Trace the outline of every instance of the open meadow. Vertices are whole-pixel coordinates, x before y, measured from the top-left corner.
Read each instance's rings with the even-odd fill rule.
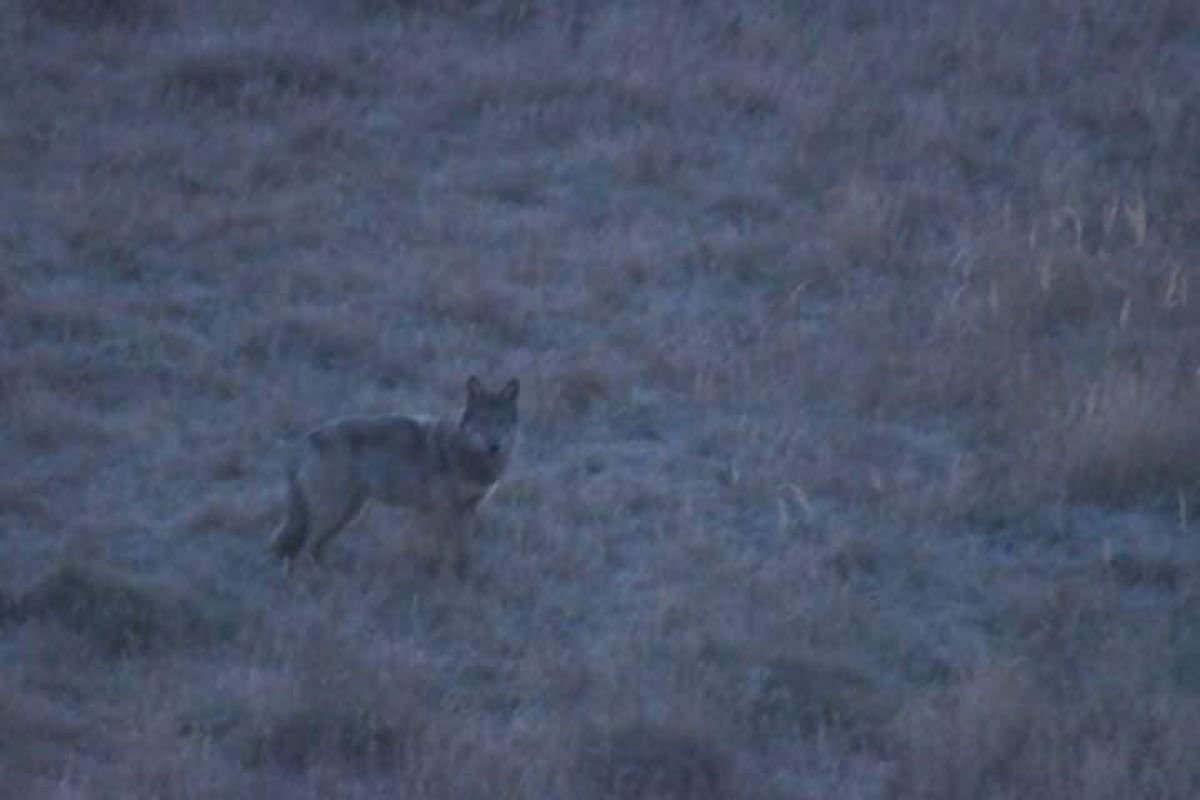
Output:
[[[524,800],[1119,800],[1200,798],[1200,6],[1191,0],[279,0],[0,0],[0,798],[520,798]],[[469,376],[521,380],[522,440],[505,481],[481,512],[472,570],[462,579],[423,570],[413,515],[380,507],[335,541],[325,562],[285,574],[266,549],[285,508],[284,464],[295,440],[330,416],[395,411],[458,413]]]

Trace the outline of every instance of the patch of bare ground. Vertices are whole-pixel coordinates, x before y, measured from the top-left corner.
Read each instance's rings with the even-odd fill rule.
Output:
[[[6,2],[15,24],[0,29],[0,544],[0,752],[0,796],[702,798],[1195,797],[1200,791],[1191,745],[1200,733],[1196,436],[1200,229],[1200,11],[1183,0],[1055,2],[491,2]],[[284,573],[265,550],[286,498],[283,465],[298,436],[331,416],[396,411],[458,415],[470,373],[492,381],[519,374],[524,432],[510,475],[483,510],[467,577],[432,579],[417,561],[430,535],[410,513],[376,508],[336,542],[327,562]]]

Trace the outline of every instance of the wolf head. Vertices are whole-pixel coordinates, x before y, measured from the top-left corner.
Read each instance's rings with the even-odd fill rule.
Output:
[[[497,464],[504,464],[513,449],[517,432],[519,383],[516,378],[511,379],[498,392],[492,392],[485,388],[477,377],[473,375],[467,381],[467,402],[460,424],[460,430],[465,436],[472,450]]]

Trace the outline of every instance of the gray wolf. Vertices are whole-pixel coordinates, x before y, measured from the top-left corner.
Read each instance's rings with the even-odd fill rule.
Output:
[[[497,392],[487,390],[476,376],[466,381],[467,400],[459,421],[400,415],[338,418],[312,431],[302,440],[287,469],[288,514],[273,534],[271,548],[289,567],[310,541],[310,554],[319,562],[331,540],[360,516],[369,502],[415,510],[430,523],[438,543],[433,565],[438,570],[447,555],[452,556],[454,570],[461,575],[469,563],[466,538],[477,508],[492,492],[508,465],[517,438],[519,381],[514,377]]]

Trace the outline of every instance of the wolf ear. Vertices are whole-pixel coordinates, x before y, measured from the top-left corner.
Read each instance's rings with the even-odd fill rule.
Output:
[[[480,397],[484,391],[480,381],[477,376],[471,375],[466,382],[466,386],[468,393],[468,398],[474,400]]]
[[[500,394],[500,399],[505,402],[516,403],[519,393],[519,382],[517,378],[511,378],[505,385]]]

